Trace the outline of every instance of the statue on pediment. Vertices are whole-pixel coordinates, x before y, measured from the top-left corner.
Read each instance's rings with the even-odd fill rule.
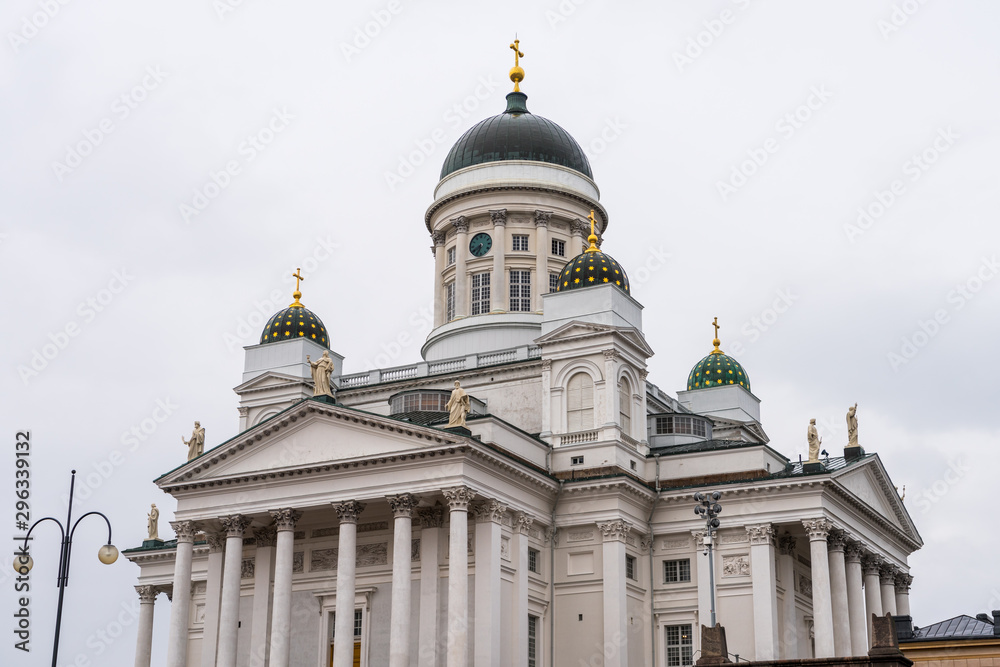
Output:
[[[454,388],[448,401],[445,408],[449,411],[449,421],[447,427],[465,427],[466,423],[466,416],[471,408],[470,396],[462,389],[458,380],[454,381]]]
[[[809,455],[808,462],[818,462],[822,440],[818,433],[816,425],[816,418],[811,418],[809,424],[807,434],[807,438],[809,450]]]
[[[205,438],[205,429],[201,427],[199,421],[195,421],[191,438],[187,441],[182,437],[182,441],[188,448],[188,462],[199,456],[203,453]]]
[[[314,383],[314,396],[327,396],[334,397],[330,378],[334,370],[334,363],[328,351],[324,351],[321,358],[316,362],[312,362],[308,354],[306,359],[311,368],[311,372]]]
[[[158,525],[159,511],[154,502],[151,506],[151,510],[147,517],[148,540],[159,540],[158,533]]]
[[[859,446],[858,439],[858,424],[856,416],[857,404],[856,402],[855,405],[849,408],[846,418],[848,429],[848,447],[855,447]]]

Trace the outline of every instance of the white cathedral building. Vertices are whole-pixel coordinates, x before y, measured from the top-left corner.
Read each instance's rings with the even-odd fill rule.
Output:
[[[124,554],[139,567],[140,624],[135,666],[149,667],[153,651],[166,653],[168,667],[384,667],[686,666],[697,658],[700,630],[716,612],[734,654],[757,660],[863,655],[868,652],[871,613],[909,615],[909,555],[923,543],[877,455],[854,447],[807,466],[784,456],[800,443],[769,443],[746,369],[721,351],[719,338],[674,396],[650,382],[646,369],[659,335],[643,331],[642,305],[631,296],[626,270],[600,248],[610,223],[584,151],[564,129],[528,111],[527,96],[514,87],[504,112],[473,125],[451,149],[424,219],[434,250],[435,321],[419,363],[349,375],[319,315],[303,307],[298,290],[291,306],[271,317],[257,344],[246,348],[245,370],[239,386],[239,434],[156,479],[157,486],[177,500],[173,540],[149,540]],[[721,527],[706,537],[706,522],[694,512],[694,492],[721,492]],[[311,365],[327,351],[333,360],[335,397],[315,396]],[[470,395],[466,427],[449,429],[447,403],[456,382]],[[156,599],[170,619],[165,645],[152,635]],[[524,72],[515,65],[510,77],[518,84]],[[684,379],[663,379],[672,388]]]

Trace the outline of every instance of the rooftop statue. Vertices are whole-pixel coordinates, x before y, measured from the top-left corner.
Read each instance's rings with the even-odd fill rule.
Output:
[[[199,421],[194,421],[194,428],[190,440],[185,440],[182,435],[182,442],[188,446],[188,462],[199,456],[203,453],[205,438],[205,429],[201,427]]]
[[[807,435],[809,450],[809,455],[808,462],[818,462],[819,458],[820,448],[822,440],[818,433],[816,426],[816,418],[810,419]]]
[[[458,380],[454,381],[454,388],[446,406],[449,412],[449,418],[448,427],[465,427],[466,423],[466,416],[470,409],[470,399],[467,393],[462,389]]]
[[[331,385],[330,377],[334,369],[334,364],[333,360],[329,355],[328,351],[324,351],[321,358],[316,362],[312,362],[308,354],[306,360],[310,364],[312,377],[314,382],[314,396],[334,396]]]

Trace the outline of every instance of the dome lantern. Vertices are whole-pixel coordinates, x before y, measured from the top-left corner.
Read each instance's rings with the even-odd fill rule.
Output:
[[[715,336],[713,343],[714,349],[694,366],[689,374],[687,385],[687,390],[703,389],[712,387],[733,385],[742,387],[751,392],[749,377],[742,365],[733,358],[725,354],[720,348],[721,342],[718,336],[719,328],[716,317],[713,321]]]
[[[274,343],[297,338],[306,338],[329,349],[329,337],[325,326],[318,316],[304,306],[301,302],[300,282],[304,280],[298,267],[293,276],[296,280],[296,288],[293,294],[293,302],[286,308],[274,314],[268,321],[261,334],[260,344]]]

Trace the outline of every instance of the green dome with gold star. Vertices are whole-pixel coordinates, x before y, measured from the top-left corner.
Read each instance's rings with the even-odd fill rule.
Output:
[[[286,308],[276,313],[270,318],[261,334],[260,344],[273,343],[285,340],[304,338],[311,340],[329,349],[329,337],[326,327],[318,316],[303,306],[300,300],[299,281],[303,279],[298,269],[293,275],[296,279],[296,289],[293,295],[294,301]]]
[[[740,363],[733,358],[723,353],[720,348],[721,340],[717,337],[713,341],[714,349],[694,366],[689,374],[687,385],[687,390],[702,389],[714,387],[731,385],[744,387],[747,391],[751,391],[749,376]],[[716,328],[716,337],[718,335],[717,317],[713,324]]]
[[[588,239],[590,246],[582,253],[567,263],[559,275],[556,291],[560,292],[605,284],[613,284],[626,293],[630,293],[629,281],[625,272],[621,265],[609,255],[602,252],[597,246],[598,238],[594,230],[595,225],[594,212],[592,210],[590,215],[591,227],[591,233]]]

